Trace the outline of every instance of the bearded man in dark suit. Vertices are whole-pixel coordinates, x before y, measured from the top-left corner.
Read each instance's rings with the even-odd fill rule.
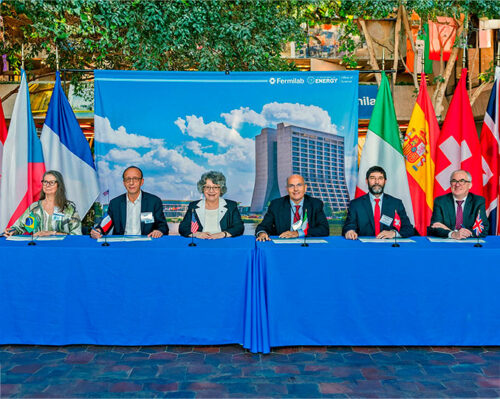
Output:
[[[374,236],[380,239],[388,239],[396,236],[407,237],[412,236],[414,232],[413,226],[408,217],[403,204],[401,200],[384,193],[384,189],[387,178],[385,170],[379,166],[372,166],[366,173],[366,177],[369,193],[362,196],[351,201],[348,209],[348,213],[342,231],[343,236],[347,239],[355,240],[360,236]],[[394,223],[398,223],[399,218],[401,225],[399,232],[397,231]],[[399,217],[396,217],[396,212]]]

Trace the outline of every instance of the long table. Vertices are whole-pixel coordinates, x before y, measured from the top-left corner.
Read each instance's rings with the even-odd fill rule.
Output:
[[[224,240],[196,240],[197,247],[188,247],[190,240],[182,237],[168,237],[146,242],[113,243],[107,248],[87,237],[68,237],[63,241],[41,242],[30,248],[26,242],[11,242],[0,238],[0,344],[35,344],[58,345],[73,344],[140,345],[171,344],[201,345],[238,343],[253,352],[269,352],[271,347],[299,345],[500,345],[500,237],[488,237],[483,248],[474,248],[472,244],[431,243],[425,238],[414,237],[415,243],[402,243],[400,248],[392,248],[390,243],[363,243],[330,236],[325,244],[310,244],[309,248],[294,244],[256,243],[252,236],[245,236]]]
[[[188,247],[189,239],[177,236],[142,242],[111,243],[107,248],[88,237],[68,237],[62,241],[38,242],[36,246],[28,247],[26,242],[14,242],[0,239],[0,344],[38,344],[55,345],[78,344],[125,345],[184,344],[197,345],[243,343],[245,331],[245,314],[247,285],[253,262],[255,238],[247,236],[226,240],[196,240],[197,247]]]
[[[259,270],[261,295],[265,300],[260,318],[265,323],[262,327],[262,352],[273,346],[316,345],[468,345],[500,345],[500,237],[488,237],[482,248],[475,248],[473,243],[432,243],[423,237],[413,237],[414,243],[401,243],[399,248],[392,248],[391,243],[367,243],[346,240],[340,237],[328,237],[328,244],[311,244],[308,248],[298,245],[266,243],[257,245],[257,261]]]

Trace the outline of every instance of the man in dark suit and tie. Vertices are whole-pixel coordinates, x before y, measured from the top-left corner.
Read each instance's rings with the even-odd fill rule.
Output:
[[[135,166],[131,166],[124,170],[122,177],[127,192],[111,200],[108,208],[108,212],[113,224],[113,234],[118,235],[147,235],[148,237],[157,238],[168,234],[168,226],[163,211],[162,203],[160,198],[154,195],[141,190],[144,180],[142,170]],[[100,226],[91,230],[91,236],[96,239],[101,237],[104,232]]]
[[[376,238],[383,239],[393,238],[397,235],[404,237],[412,236],[414,231],[413,226],[408,218],[402,201],[383,192],[387,178],[385,170],[379,166],[372,166],[366,173],[366,177],[369,193],[362,196],[351,201],[348,209],[348,213],[342,231],[342,235],[347,239],[355,240],[360,236],[375,236]],[[396,211],[401,223],[399,234],[394,226]]]
[[[478,236],[483,237],[487,235],[489,227],[489,223],[486,214],[484,197],[471,193],[472,181],[470,173],[464,170],[458,170],[453,172],[450,178],[451,193],[446,194],[435,198],[433,212],[431,219],[431,225],[428,229],[427,233],[432,236],[453,238],[458,240],[468,238],[473,236],[472,227],[479,212],[484,226],[483,232]]]
[[[305,234],[301,227],[294,228],[300,226],[304,216],[304,212],[307,212],[308,225],[307,236],[329,236],[329,230],[328,222],[324,213],[322,201],[305,194],[307,187],[303,177],[299,175],[292,175],[287,180],[287,190],[289,195],[271,201],[268,209],[262,221],[256,228],[256,236],[258,241],[265,241],[270,240],[269,236],[273,236],[277,235],[281,238],[292,238],[303,237]]]

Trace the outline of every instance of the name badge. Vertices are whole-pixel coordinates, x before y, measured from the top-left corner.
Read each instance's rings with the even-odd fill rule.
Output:
[[[389,226],[391,226],[393,220],[394,219],[385,215],[383,215],[380,220],[380,223]]]
[[[146,223],[144,224],[149,224],[154,223],[154,218],[152,212],[142,212],[141,215],[141,222]]]
[[[52,216],[52,220],[55,221],[62,221],[64,217],[64,214],[59,213],[55,213],[55,211]]]

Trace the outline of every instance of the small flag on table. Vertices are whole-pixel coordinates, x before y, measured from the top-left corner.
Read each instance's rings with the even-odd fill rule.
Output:
[[[399,215],[396,210],[395,213],[393,221],[393,226],[399,233],[401,226],[401,220]]]
[[[106,213],[101,221],[99,225],[105,234],[106,233],[113,227],[113,222],[110,216]]]
[[[473,230],[474,230],[476,237],[480,237],[478,236],[483,232],[484,228],[483,222],[479,211],[478,213],[473,226]]]
[[[199,227],[199,225],[194,215],[194,212],[192,212],[191,227],[191,232],[193,235],[198,231]]]
[[[37,227],[37,223],[36,219],[32,213],[30,213],[30,215],[25,218],[24,225],[25,229],[28,233],[32,233],[36,228]]]
[[[302,222],[301,228],[304,233],[305,236],[307,236],[308,230],[308,221],[307,210],[304,211],[304,216]]]

